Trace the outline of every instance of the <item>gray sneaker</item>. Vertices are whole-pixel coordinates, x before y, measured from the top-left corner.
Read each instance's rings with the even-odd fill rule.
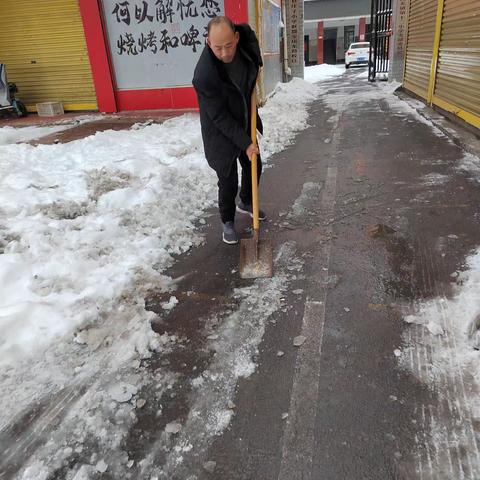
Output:
[[[234,226],[234,222],[233,221],[229,221],[223,224],[223,232],[222,239],[223,237],[223,242],[229,244],[237,244],[239,240]]]
[[[249,205],[245,204],[240,200],[236,208],[237,211],[241,213],[250,215],[251,218],[253,218],[253,208],[251,204]],[[263,210],[259,209],[259,220],[263,221],[264,220],[266,219],[266,214]]]

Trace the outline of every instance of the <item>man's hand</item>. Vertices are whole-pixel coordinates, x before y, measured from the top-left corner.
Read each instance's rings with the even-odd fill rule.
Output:
[[[259,150],[257,146],[252,143],[248,148],[247,147],[246,153],[250,161],[252,161],[252,158],[253,154],[259,155]]]

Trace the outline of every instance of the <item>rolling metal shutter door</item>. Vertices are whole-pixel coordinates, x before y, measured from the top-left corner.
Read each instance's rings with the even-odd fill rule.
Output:
[[[9,81],[17,83],[19,91],[18,97],[27,105],[28,110],[35,110],[35,104],[48,101],[62,101],[66,110],[97,110],[96,98],[81,17],[77,0],[0,0],[0,62],[6,64]]]
[[[433,103],[437,103],[441,108],[446,106],[441,104],[443,100],[480,118],[480,0],[445,0],[435,87]]]
[[[426,99],[428,94],[429,81],[431,68],[435,31],[437,4],[437,0],[411,0],[409,12],[407,45],[405,65],[404,84],[405,88]]]

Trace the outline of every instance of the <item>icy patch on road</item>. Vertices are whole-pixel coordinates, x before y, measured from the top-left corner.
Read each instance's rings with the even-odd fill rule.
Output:
[[[453,144],[452,140],[434,124],[434,122],[428,118],[427,114],[425,115],[421,114],[418,110],[424,110],[427,106],[418,100],[409,98],[405,100],[393,94],[402,84],[398,82],[390,82],[386,84],[377,84],[382,94],[388,103],[393,113],[404,115],[411,121],[413,116],[413,121],[421,123],[429,127],[436,136],[445,140],[450,144]]]
[[[429,173],[431,174],[424,175],[421,179],[423,185],[428,186],[432,186],[443,185],[449,181],[451,178],[447,175],[445,175],[437,173]]]
[[[298,221],[306,217],[311,209],[311,205],[318,197],[320,193],[321,189],[321,185],[317,183],[312,182],[308,182],[303,185],[301,195],[295,201],[292,207],[292,211],[287,215],[287,220],[296,220]]]
[[[470,153],[465,153],[463,157],[458,166],[459,169],[473,174],[473,178],[478,182],[480,182],[480,158]]]
[[[438,297],[424,302],[418,305],[417,312],[404,317],[405,321],[411,324],[404,335],[405,345],[399,360],[402,366],[410,371],[422,382],[438,390],[440,398],[438,405],[430,405],[424,427],[430,436],[422,442],[432,449],[432,459],[423,458],[424,453],[420,454],[420,465],[436,473],[449,472],[440,478],[462,478],[465,470],[472,472],[472,478],[477,478],[480,473],[480,458],[476,427],[480,420],[480,249],[467,258],[465,271],[455,273],[452,277],[456,279],[453,297],[447,298],[442,292],[440,286],[437,287]]]
[[[301,226],[305,227],[310,224],[312,220],[314,224],[318,216],[317,208],[314,206],[318,204],[318,198],[322,188],[321,184],[313,182],[306,182],[303,186],[299,197],[296,199],[289,212],[280,212],[280,215],[283,219],[280,225],[287,228],[297,228]]]

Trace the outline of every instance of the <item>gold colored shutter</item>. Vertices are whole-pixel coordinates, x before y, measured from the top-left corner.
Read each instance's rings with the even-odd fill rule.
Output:
[[[456,110],[462,110],[477,117],[477,126],[480,127],[480,0],[445,0],[435,87],[434,92],[433,103],[447,110],[460,113]]]
[[[437,7],[437,0],[410,0],[407,42],[404,81],[404,87],[423,98],[427,99],[431,68],[435,31]]]
[[[51,101],[62,101],[65,110],[97,110],[97,104],[82,22],[77,0],[0,0],[0,62],[6,64],[8,80],[17,84],[19,90],[18,96],[30,111],[35,111],[35,103]]]

